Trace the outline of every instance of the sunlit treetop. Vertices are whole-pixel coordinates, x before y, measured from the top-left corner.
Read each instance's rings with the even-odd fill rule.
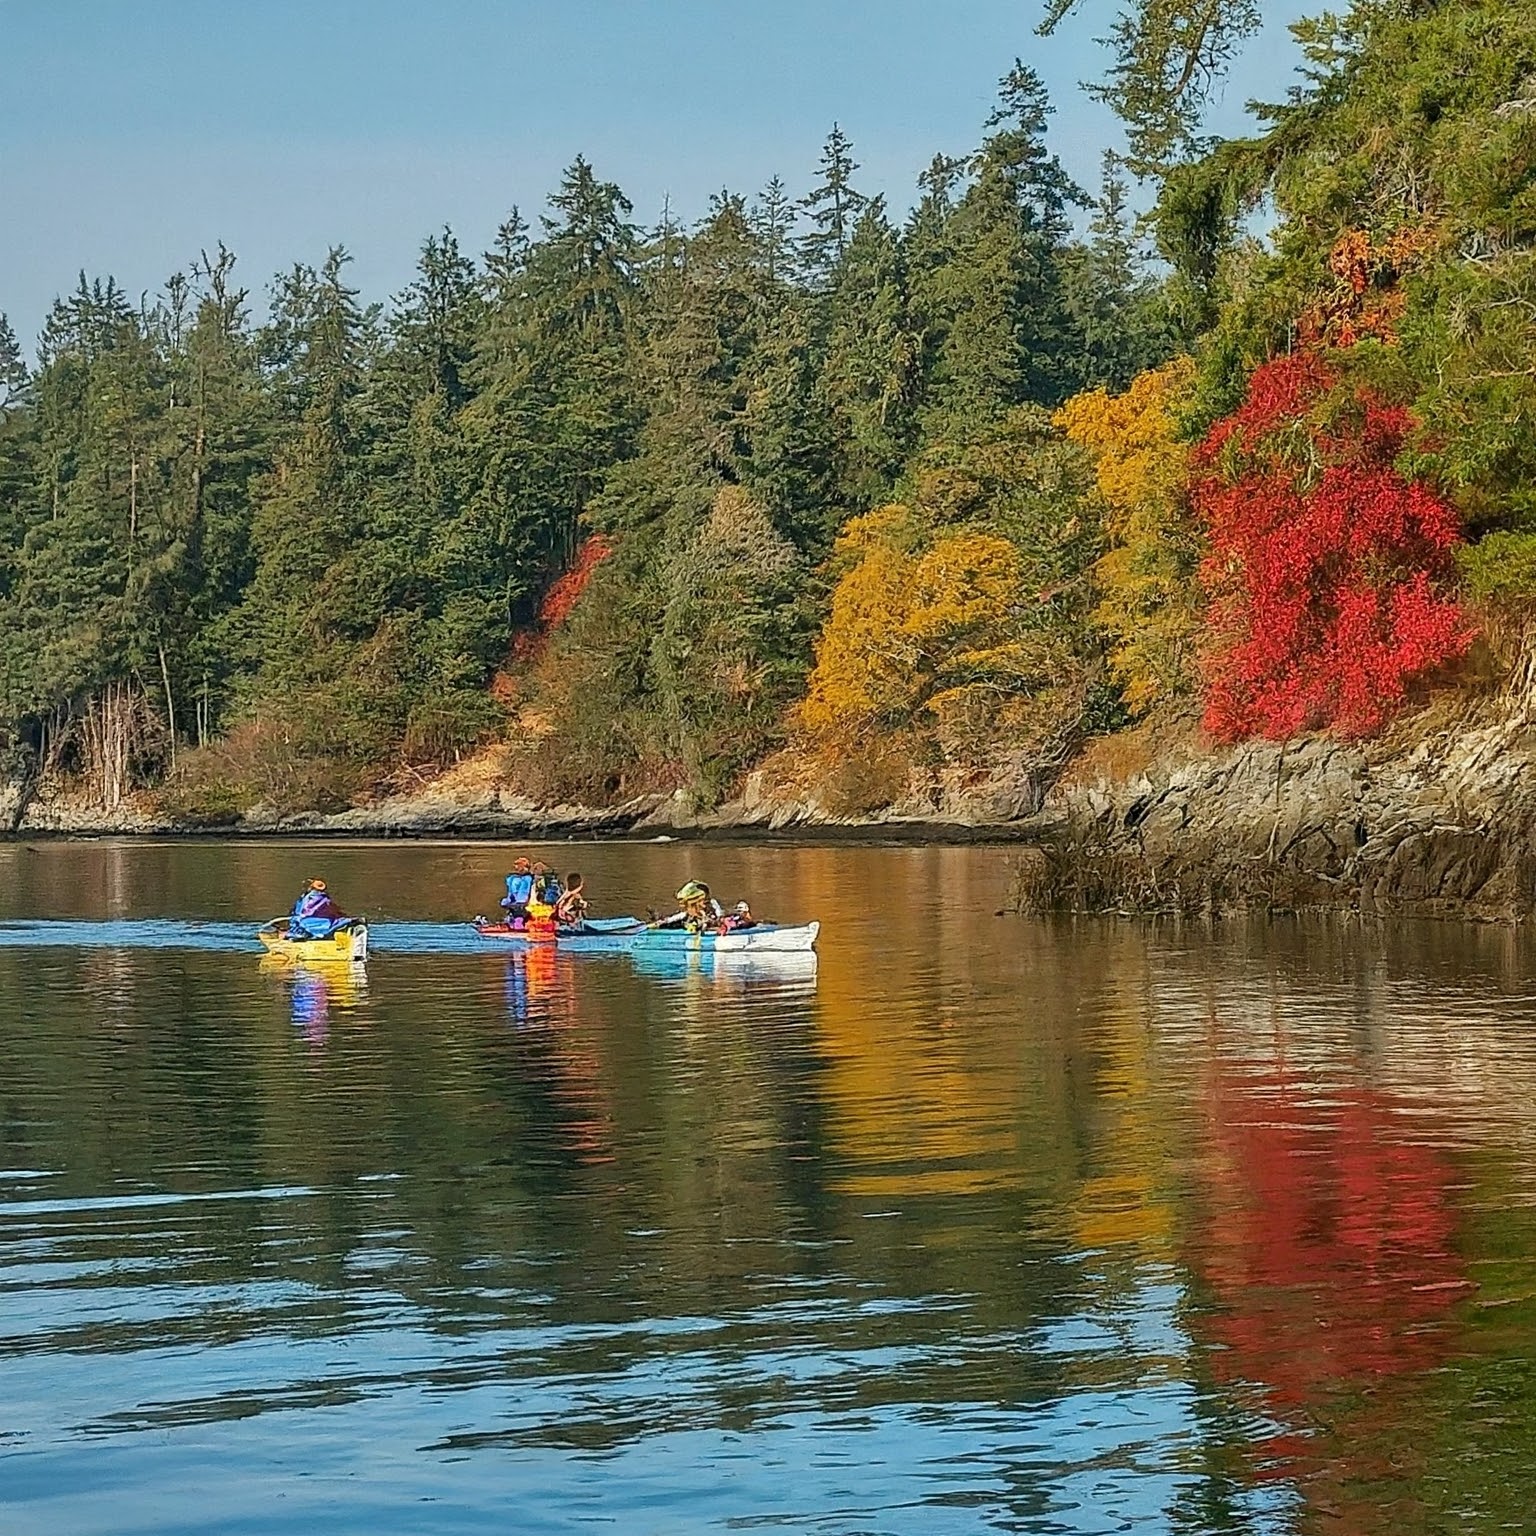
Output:
[[[1127,127],[1129,148],[1127,163],[1140,175],[1151,174],[1168,165],[1194,144],[1202,109],[1241,44],[1259,30],[1263,20],[1258,0],[1134,0],[1115,17],[1105,41],[1114,51],[1114,62],[1104,80],[1085,85],[1090,94],[1110,105]],[[1104,0],[1046,0],[1045,15],[1038,30],[1047,36],[1074,12],[1108,10]]]

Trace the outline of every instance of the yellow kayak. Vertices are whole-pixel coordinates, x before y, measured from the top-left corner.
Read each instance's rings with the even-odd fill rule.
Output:
[[[257,937],[271,954],[300,961],[328,961],[360,962],[366,960],[368,939],[366,924],[358,921],[341,928],[324,938],[289,938],[287,923],[280,921],[258,929]]]

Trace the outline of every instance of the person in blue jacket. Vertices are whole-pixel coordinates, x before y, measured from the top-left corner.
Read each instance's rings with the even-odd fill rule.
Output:
[[[326,882],[320,879],[310,879],[294,906],[288,924],[289,936],[302,939],[321,939],[329,937],[343,923],[352,920],[329,895]]]
[[[506,877],[507,893],[500,904],[506,913],[509,922],[525,921],[528,915],[528,904],[534,893],[534,877],[528,857],[519,857],[514,861],[513,872]]]

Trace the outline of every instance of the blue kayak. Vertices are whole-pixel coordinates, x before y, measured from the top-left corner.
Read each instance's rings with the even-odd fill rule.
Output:
[[[814,951],[821,924],[786,925],[760,923],[741,929],[694,931],[654,926],[638,918],[589,919],[579,928],[558,928],[553,935],[512,928],[504,923],[477,922],[473,927],[486,940],[518,944],[553,943],[565,948],[632,948],[677,950],[700,950],[718,953],[804,953]]]

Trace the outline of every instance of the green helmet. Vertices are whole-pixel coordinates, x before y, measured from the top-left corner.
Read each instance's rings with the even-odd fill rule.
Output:
[[[676,899],[683,902],[687,902],[705,896],[708,889],[698,882],[690,879],[676,892]]]

